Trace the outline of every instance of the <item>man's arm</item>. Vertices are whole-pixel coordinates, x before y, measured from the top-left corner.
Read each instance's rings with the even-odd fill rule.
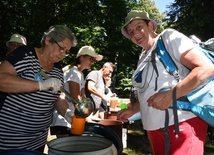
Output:
[[[89,80],[88,83],[88,88],[89,92],[99,97],[103,100],[107,101],[107,103],[110,99],[110,97],[104,94],[99,92],[95,86],[95,82],[91,80]]]

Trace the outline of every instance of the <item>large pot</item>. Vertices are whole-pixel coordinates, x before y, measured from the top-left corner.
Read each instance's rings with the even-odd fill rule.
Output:
[[[122,134],[123,122],[118,120],[108,119],[102,119],[104,120],[100,120],[99,123],[100,124],[101,124],[108,127],[116,133],[120,138],[122,141]]]
[[[111,141],[100,136],[69,136],[71,137],[67,137],[59,138],[49,141],[47,145],[48,145],[49,150],[48,151],[48,155],[105,155],[117,155],[117,150]]]
[[[94,133],[100,135],[109,140],[113,142],[113,143],[117,149],[118,153],[118,155],[121,155],[123,150],[123,144],[120,137],[119,138],[118,134],[108,127],[104,125],[95,123],[86,123],[85,127],[85,131],[90,133]]]

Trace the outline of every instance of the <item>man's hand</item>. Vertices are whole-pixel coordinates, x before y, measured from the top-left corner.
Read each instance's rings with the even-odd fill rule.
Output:
[[[120,111],[117,113],[117,117],[119,121],[120,120],[124,122],[127,122],[129,117],[130,117],[135,113],[131,110],[133,109],[124,109]]]
[[[168,90],[163,90],[165,91],[161,90],[160,92],[156,93],[153,95],[147,100],[149,108],[150,107],[152,107],[159,110],[164,110],[168,108],[169,108],[170,105],[173,101],[172,97],[173,89],[171,88]]]
[[[46,91],[50,89],[51,88],[53,93],[57,93],[60,89],[62,85],[61,81],[59,79],[55,78],[50,78],[41,82],[39,82],[39,90],[42,91],[42,90]]]
[[[110,98],[112,98],[108,95],[103,95],[102,98],[104,101],[109,102],[110,102]]]

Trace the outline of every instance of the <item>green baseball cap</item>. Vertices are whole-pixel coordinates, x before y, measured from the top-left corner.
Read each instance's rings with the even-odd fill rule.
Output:
[[[125,19],[125,23],[121,29],[121,33],[127,38],[130,39],[130,38],[126,30],[126,27],[131,21],[139,19],[148,20],[152,22],[154,26],[154,32],[157,28],[157,22],[155,20],[151,19],[150,18],[148,13],[144,11],[135,10],[131,10],[133,11],[130,11],[127,15]]]

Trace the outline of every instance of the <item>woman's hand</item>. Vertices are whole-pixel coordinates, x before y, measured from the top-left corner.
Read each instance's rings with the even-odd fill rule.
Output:
[[[62,85],[61,81],[58,79],[54,78],[50,78],[48,79],[47,79],[41,82],[39,82],[39,89],[40,91],[45,90],[46,91],[50,89],[52,89],[52,91],[54,94],[58,92],[58,90],[59,92]]]

